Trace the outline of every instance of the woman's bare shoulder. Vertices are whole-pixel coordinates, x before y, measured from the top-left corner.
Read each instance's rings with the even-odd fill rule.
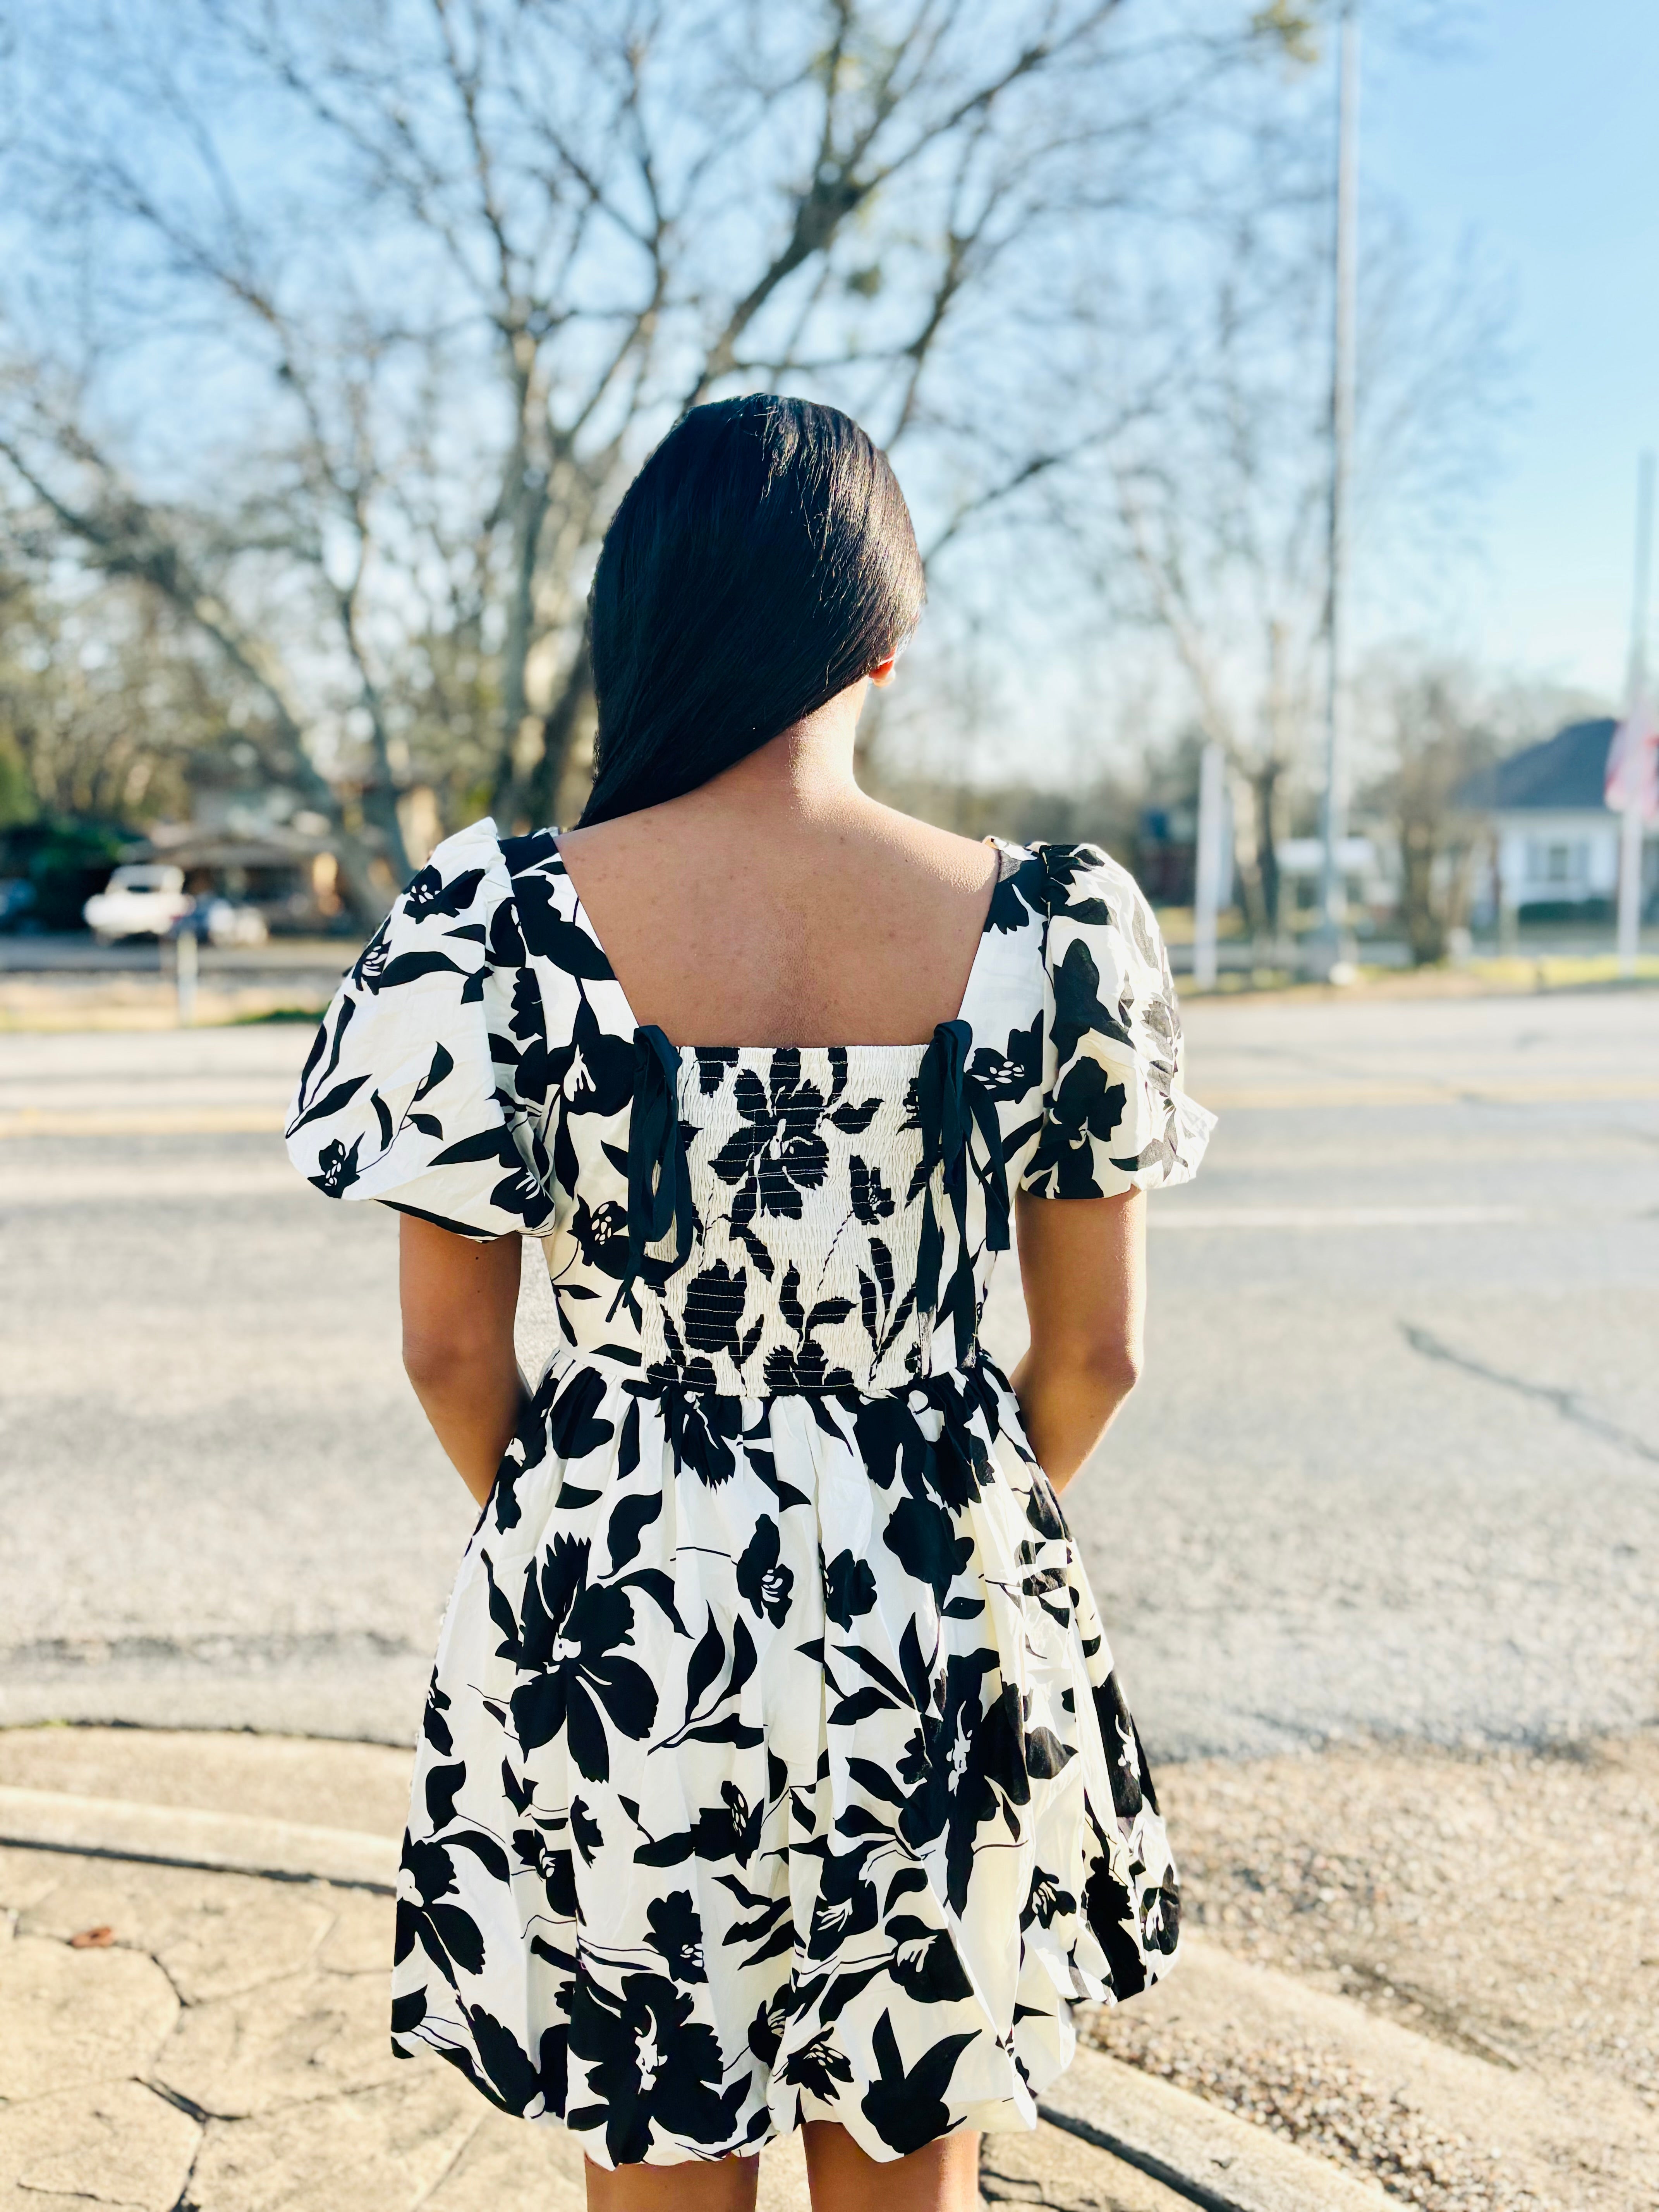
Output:
[[[822,842],[846,854],[859,847],[889,869],[895,866],[943,890],[974,889],[984,884],[994,864],[989,842],[960,835],[883,803],[866,799],[853,811],[836,813],[816,828],[785,810],[715,805],[702,790],[613,819],[556,833],[559,848],[585,875],[603,876],[639,866],[672,866],[678,856],[705,861],[710,848],[746,842],[757,836],[783,843]]]
[[[884,805],[876,811],[880,831],[908,862],[945,888],[975,888],[983,884],[995,867],[994,849],[988,840],[972,838]]]

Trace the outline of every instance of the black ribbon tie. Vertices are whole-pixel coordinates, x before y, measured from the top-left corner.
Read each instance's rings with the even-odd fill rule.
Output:
[[[635,1029],[635,1076],[628,1146],[627,1268],[606,1321],[629,1297],[636,1277],[643,1274],[659,1287],[690,1257],[693,1225],[690,1187],[684,1158],[678,1112],[679,1053],[657,1025],[640,1025]],[[649,1260],[646,1247],[664,1238],[672,1227],[675,1231],[673,1256],[665,1262]]]
[[[922,1170],[927,1180],[917,1266],[916,1310],[939,1320],[948,1312],[954,1321],[957,1363],[964,1364],[972,1347],[977,1318],[974,1257],[969,1243],[969,1172],[971,1166],[981,1188],[985,1216],[984,1249],[998,1253],[1010,1249],[1010,1205],[1006,1161],[994,1099],[967,1066],[973,1031],[960,1019],[938,1025],[923,1059],[918,1079],[918,1112],[923,1142]],[[933,1202],[933,1170],[942,1169],[943,1190],[951,1206],[957,1234],[957,1255],[950,1285],[939,1297],[945,1236]],[[972,1139],[977,1131],[981,1158],[974,1159]]]

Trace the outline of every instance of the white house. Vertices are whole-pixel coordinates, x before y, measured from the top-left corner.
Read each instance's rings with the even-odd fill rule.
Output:
[[[1618,895],[1620,818],[1604,805],[1603,788],[1607,752],[1617,724],[1609,717],[1568,725],[1552,737],[1476,775],[1456,794],[1460,808],[1485,817],[1492,837],[1494,865],[1475,902],[1475,923],[1488,926],[1501,915],[1561,920],[1609,917]],[[1650,916],[1659,898],[1659,832],[1649,830],[1644,847],[1644,911]]]

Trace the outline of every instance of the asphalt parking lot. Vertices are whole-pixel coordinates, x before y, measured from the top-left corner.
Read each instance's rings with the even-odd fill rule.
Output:
[[[1659,1715],[1659,992],[1606,992],[1431,1001],[1212,1000],[1190,1008],[1191,1088],[1224,1117],[1204,1176],[1153,1200],[1148,1373],[1068,1502],[1153,1755],[1250,1755],[1353,1732],[1548,1742],[1638,1725]],[[308,1032],[283,1025],[173,1032],[5,1036],[0,1057],[0,1722],[76,1717],[407,1739],[470,1504],[426,1432],[398,1364],[392,1217],[325,1203],[288,1170],[274,1127]],[[1005,1356],[1017,1348],[1020,1316],[1011,1272],[988,1330]],[[523,1325],[530,1346],[548,1325],[532,1272]]]

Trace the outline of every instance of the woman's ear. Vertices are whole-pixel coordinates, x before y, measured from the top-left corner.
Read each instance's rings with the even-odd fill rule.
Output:
[[[875,664],[868,672],[869,681],[878,687],[886,687],[893,682],[896,672],[897,655],[894,653]]]

